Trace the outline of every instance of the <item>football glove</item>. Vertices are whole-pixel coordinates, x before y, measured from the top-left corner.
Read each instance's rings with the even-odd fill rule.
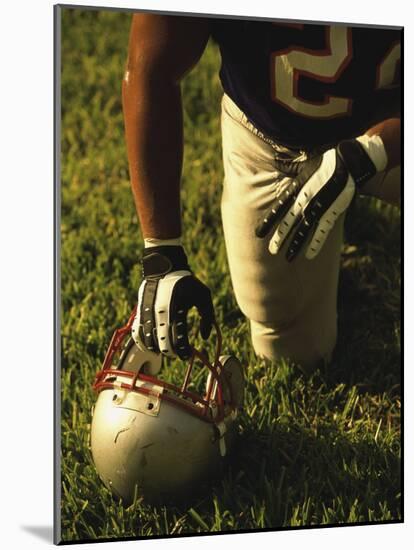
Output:
[[[209,337],[215,317],[210,290],[199,280],[191,272],[184,249],[180,246],[157,246],[144,249],[142,261],[143,280],[139,288],[137,311],[132,327],[132,336],[139,348],[148,350],[171,357],[177,356],[182,359],[186,359],[191,356],[192,350],[188,339],[187,316],[188,310],[195,306],[201,316],[200,327],[200,334],[205,340]]]
[[[338,145],[321,155],[302,162],[295,163],[296,176],[287,178],[282,194],[277,198],[263,220],[256,228],[256,236],[264,239],[273,229],[274,231],[269,243],[270,254],[277,254],[286,240],[291,237],[285,255],[288,262],[292,261],[307,244],[305,255],[307,259],[314,259],[322,248],[337,219],[349,206],[356,192],[380,170],[384,170],[387,162],[385,150],[379,136],[362,136],[361,138],[342,141]]]

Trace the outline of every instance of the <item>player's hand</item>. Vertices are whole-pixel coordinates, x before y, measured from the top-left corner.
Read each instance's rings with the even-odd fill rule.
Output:
[[[285,241],[289,240],[285,253],[287,261],[291,261],[306,247],[305,257],[309,259],[315,258],[323,246],[338,217],[348,208],[356,191],[368,180],[376,174],[377,168],[367,151],[357,139],[340,142],[338,146],[327,151],[324,154],[299,164],[296,176],[288,179],[283,191],[277,198],[263,220],[256,228],[256,237],[263,238],[273,231],[269,244],[269,251],[273,254],[279,253]]]
[[[132,336],[138,347],[171,357],[177,356],[184,360],[191,356],[192,350],[188,338],[187,313],[195,305],[200,315],[200,334],[205,340],[209,337],[215,317],[210,290],[199,280],[194,276],[189,267],[184,249],[180,246],[157,246],[145,249],[142,261],[143,273],[144,278],[139,288],[137,312],[132,327]]]

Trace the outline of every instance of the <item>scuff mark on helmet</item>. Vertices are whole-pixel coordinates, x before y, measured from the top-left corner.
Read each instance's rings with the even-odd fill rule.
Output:
[[[179,431],[175,428],[171,426],[169,426],[166,428],[169,434],[171,435],[175,435],[179,434]]]
[[[117,441],[117,440],[120,434],[129,430],[130,428],[131,427],[128,427],[124,428],[118,431],[115,437],[114,442],[116,445]]]

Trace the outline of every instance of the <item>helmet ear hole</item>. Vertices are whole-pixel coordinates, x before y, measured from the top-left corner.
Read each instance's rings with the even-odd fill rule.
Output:
[[[243,403],[245,382],[243,368],[239,360],[233,355],[219,356],[219,361],[222,366],[222,378],[223,382],[222,386],[223,392],[223,399],[226,404],[239,409],[241,408]],[[213,387],[211,395],[212,400],[216,400],[217,390],[217,382],[213,382]],[[212,377],[212,373],[210,372],[207,379],[205,393],[207,395]]]
[[[223,398],[226,403],[237,409],[241,409],[243,404],[245,383],[243,368],[239,360],[234,355],[227,355],[225,356],[220,356],[219,360],[223,369]]]

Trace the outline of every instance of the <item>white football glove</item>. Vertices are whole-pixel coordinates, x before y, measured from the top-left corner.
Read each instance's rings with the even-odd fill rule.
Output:
[[[139,288],[137,311],[132,327],[132,336],[139,348],[163,354],[170,357],[176,356],[185,359],[191,356],[192,350],[188,339],[187,320],[187,312],[195,305],[201,317],[200,330],[202,338],[207,339],[211,331],[214,320],[214,310],[209,289],[193,275],[188,265],[186,254],[181,246],[156,246],[145,249],[142,261],[143,273],[143,280]]]
[[[293,178],[288,179],[283,191],[256,230],[257,237],[263,238],[275,229],[269,243],[270,254],[277,254],[286,240],[292,236],[286,252],[286,261],[292,261],[308,241],[305,255],[307,259],[315,259],[337,219],[349,206],[356,192],[379,171],[384,170],[388,161],[380,136],[363,136],[359,138],[340,142],[337,147],[327,151],[322,155],[297,164],[297,175]]]

